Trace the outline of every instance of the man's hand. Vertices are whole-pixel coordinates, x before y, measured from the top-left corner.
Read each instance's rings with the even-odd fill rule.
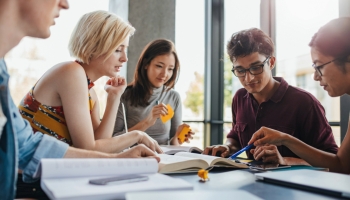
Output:
[[[215,146],[210,146],[205,148],[202,154],[210,155],[215,156],[220,156],[225,158],[226,157],[230,156],[232,153],[231,154],[229,146],[225,145],[213,145]]]
[[[277,148],[277,146],[273,145],[266,145],[262,146],[258,146],[254,149],[252,149],[251,148],[250,153],[252,153],[255,160],[260,160],[260,159],[265,163],[276,163],[284,165],[286,165],[286,163],[284,159],[280,154]]]
[[[159,163],[160,159],[159,157],[157,157],[156,153],[148,148],[144,145],[142,144],[140,144],[124,152],[117,154],[116,153],[116,158],[133,158],[148,157],[155,158]]]

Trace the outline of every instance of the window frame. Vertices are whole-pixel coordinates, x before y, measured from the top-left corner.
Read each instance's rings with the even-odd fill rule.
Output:
[[[223,139],[223,129],[224,123],[233,123],[228,121],[223,121],[224,91],[224,63],[220,61],[224,54],[224,19],[224,0],[206,0],[205,5],[205,72],[204,87],[205,91],[204,98],[204,121],[183,121],[186,122],[202,122],[204,125],[204,146],[222,144]],[[270,36],[276,45],[276,9],[275,4],[276,0],[263,0],[260,5],[260,28]],[[333,121],[328,123],[332,126],[340,126],[341,130],[341,142],[343,141],[348,127],[350,107],[350,95],[343,95],[340,99],[340,106],[341,112],[340,121]],[[350,1],[346,0],[339,0],[339,16],[350,16]],[[273,70],[273,75],[275,75],[277,66]]]

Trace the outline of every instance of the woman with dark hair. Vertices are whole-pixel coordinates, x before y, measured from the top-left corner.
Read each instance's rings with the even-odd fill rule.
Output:
[[[182,113],[181,100],[179,94],[173,89],[179,73],[180,65],[174,44],[170,41],[165,39],[158,39],[149,43],[144,49],[139,58],[134,75],[134,79],[132,83],[128,85],[121,99],[125,107],[127,125],[128,131],[137,130],[144,131],[161,144],[182,145],[177,137],[183,128],[188,125],[182,124]],[[126,132],[124,124],[123,110],[120,106],[118,112],[114,130],[114,135],[120,135]],[[168,110],[166,104],[170,105],[174,112],[174,116],[168,121],[163,123],[159,118],[168,114]],[[185,141],[188,142],[192,139],[193,131],[187,131]]]
[[[319,81],[321,86],[327,91],[330,96],[335,97],[345,94],[350,95],[350,17],[342,17],[331,21],[319,29],[319,30],[313,37],[309,45],[311,48],[311,55],[313,62],[313,68],[315,69],[314,78],[315,81]],[[337,154],[328,153],[309,146],[298,139],[289,135],[269,128],[263,127],[254,134],[248,144],[254,143],[255,146],[259,146],[267,144],[282,145],[287,147],[297,155],[313,166],[329,168],[330,171],[350,174],[350,121],[347,133],[337,153]]]

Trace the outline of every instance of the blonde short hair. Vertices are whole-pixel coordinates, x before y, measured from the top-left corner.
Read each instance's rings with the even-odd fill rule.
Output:
[[[113,14],[106,11],[101,10],[88,13],[82,16],[78,23],[74,29],[69,42],[69,49],[71,56],[75,57],[79,61],[88,64],[92,58],[96,58],[103,55],[106,55],[106,60],[124,40],[134,34],[135,28],[128,23],[124,21],[119,17]]]

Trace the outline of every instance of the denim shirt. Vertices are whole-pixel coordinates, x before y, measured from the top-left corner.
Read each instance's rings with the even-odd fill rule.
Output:
[[[23,180],[27,182],[31,182],[39,177],[39,166],[41,158],[62,158],[65,154],[69,146],[53,137],[37,132],[34,134],[29,122],[22,118],[10,95],[8,83],[9,81],[9,76],[6,65],[3,59],[0,59],[0,101],[4,115],[6,116],[7,121],[0,136],[0,199],[14,199],[18,168],[21,169],[23,174]]]

